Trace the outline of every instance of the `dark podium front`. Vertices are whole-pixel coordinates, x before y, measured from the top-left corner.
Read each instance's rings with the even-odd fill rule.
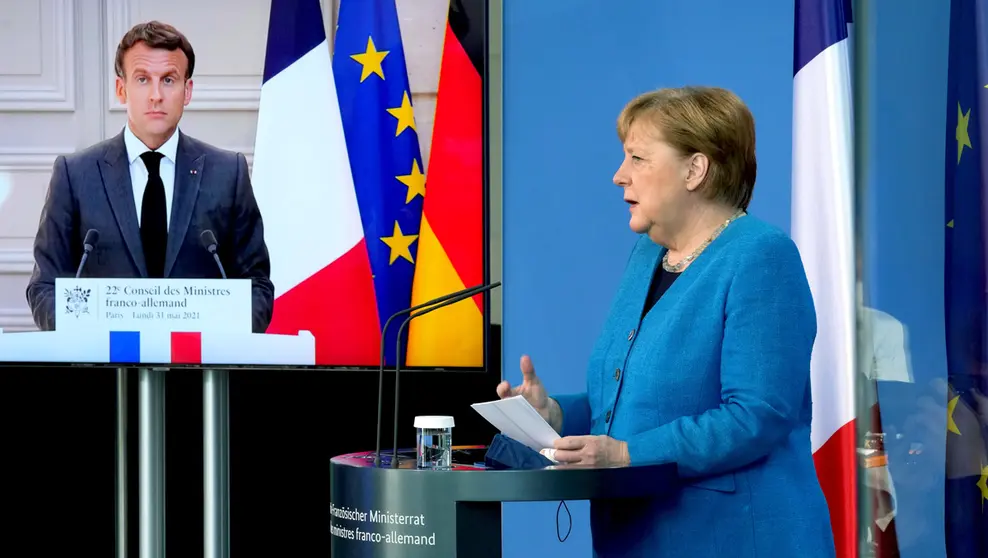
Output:
[[[331,484],[330,519],[332,557],[337,558],[374,558],[397,557],[408,558],[501,557],[501,502],[649,498],[669,493],[677,484],[676,465],[600,468],[561,466],[535,470],[491,470],[484,467],[485,446],[454,447],[453,469],[448,471],[416,470],[414,451],[399,452],[399,468],[390,468],[390,451],[382,455],[382,466],[374,467],[374,451],[332,457],[330,470]]]

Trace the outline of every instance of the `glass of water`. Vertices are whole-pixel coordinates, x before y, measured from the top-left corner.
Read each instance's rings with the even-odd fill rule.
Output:
[[[450,416],[415,416],[414,425],[417,431],[416,441],[417,469],[451,469],[452,430],[455,420]]]

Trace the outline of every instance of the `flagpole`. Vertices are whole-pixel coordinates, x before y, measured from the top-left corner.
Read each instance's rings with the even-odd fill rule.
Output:
[[[139,494],[140,498],[139,511],[139,558],[165,558],[165,379],[166,369],[141,368],[138,372],[139,380]]]
[[[127,558],[128,554],[128,438],[128,376],[129,370],[125,368],[117,368],[116,373],[117,406],[116,413],[116,445],[115,466],[116,470],[115,489],[115,499],[116,515],[115,519],[116,535],[116,558]]]
[[[203,464],[204,498],[203,502],[204,522],[204,558],[229,558],[229,413],[229,378],[227,370],[203,370],[203,445],[204,457]]]
[[[871,64],[869,35],[866,30],[870,24],[870,0],[854,0],[854,22],[852,26],[852,74],[853,116],[854,205],[855,209],[854,222],[855,232],[854,236],[856,256],[862,254],[865,240],[868,179],[870,170],[869,151],[870,130],[868,105],[871,95],[868,72]],[[856,266],[856,280],[862,288],[866,283],[864,258],[860,257]],[[864,304],[864,288],[858,291],[858,303]]]
[[[870,166],[869,148],[871,133],[869,104],[872,98],[869,75],[872,65],[870,28],[872,3],[868,0],[853,0],[852,49],[851,53],[853,113],[854,212],[855,292],[856,355],[854,360],[856,384],[855,395],[857,438],[860,447],[871,426],[871,405],[873,400],[878,405],[877,385],[865,379],[861,366],[861,354],[865,347],[872,342],[860,325],[863,311],[866,304],[866,294],[868,285],[866,244],[868,225],[867,219]],[[859,532],[865,536],[858,541],[860,556],[865,558],[874,555],[877,548],[867,537],[874,522],[875,512],[869,489],[863,484],[867,474],[859,460],[857,466],[857,483]]]

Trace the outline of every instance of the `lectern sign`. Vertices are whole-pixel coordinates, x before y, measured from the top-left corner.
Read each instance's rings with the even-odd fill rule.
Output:
[[[252,288],[250,279],[154,279],[58,278],[55,287],[56,329],[61,332],[100,329],[118,331],[144,331],[157,329],[171,331],[218,331],[251,334],[252,314]]]
[[[329,506],[329,528],[332,556],[359,556],[363,558],[435,558],[456,557],[456,504],[441,496],[443,481],[449,477],[431,471],[362,469],[344,471],[355,475],[349,479],[340,477],[335,469],[331,469],[331,496]],[[384,481],[385,476],[393,477],[392,482]],[[435,489],[425,489],[435,484]]]
[[[338,507],[331,502],[330,509],[331,518],[330,527],[331,535],[352,541],[399,545],[436,547],[436,529],[428,524],[424,513],[406,514],[397,513],[387,510],[370,509],[366,510],[347,507]]]

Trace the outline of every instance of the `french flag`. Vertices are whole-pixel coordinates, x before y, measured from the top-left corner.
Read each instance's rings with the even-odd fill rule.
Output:
[[[379,326],[373,281],[343,129],[331,58],[319,0],[272,0],[263,78],[251,178],[263,219],[275,292],[273,319],[266,333],[294,334],[307,330],[315,336],[316,364],[365,365],[379,362]]]
[[[813,411],[811,439],[818,477],[828,502],[838,557],[852,558],[858,555],[855,417],[855,261],[853,239],[853,126],[850,35],[851,0],[797,0],[795,6],[792,237],[799,246],[816,306],[818,331],[811,364]]]
[[[202,336],[201,332],[133,331],[110,331],[109,336],[109,362],[130,363],[149,363],[202,364]]]

